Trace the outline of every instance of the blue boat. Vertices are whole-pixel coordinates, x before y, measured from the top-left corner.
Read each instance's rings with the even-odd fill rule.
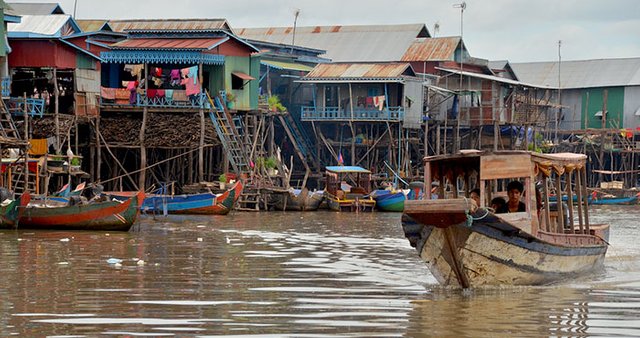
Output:
[[[639,194],[631,196],[625,197],[608,197],[594,198],[591,202],[591,204],[596,205],[630,205],[638,203]]]
[[[381,211],[402,212],[404,208],[404,203],[407,198],[403,191],[395,190],[394,191],[388,190],[375,190],[371,195],[376,202],[376,207]]]

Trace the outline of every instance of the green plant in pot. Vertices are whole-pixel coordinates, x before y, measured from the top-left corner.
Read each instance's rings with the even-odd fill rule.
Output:
[[[286,111],[286,107],[282,104],[278,96],[274,95],[273,95],[269,97],[267,103],[268,101],[269,110],[273,112],[284,112]]]
[[[274,175],[276,174],[275,170],[277,166],[277,160],[275,157],[271,156],[267,158],[266,158],[264,162],[264,165],[267,170],[269,175]]]
[[[227,181],[227,177],[226,174],[222,173],[224,174],[219,175],[218,179],[220,184],[220,188],[223,189],[225,189]]]
[[[226,102],[227,108],[232,109],[234,108],[234,104],[236,100],[236,96],[230,91],[227,91],[226,94]]]

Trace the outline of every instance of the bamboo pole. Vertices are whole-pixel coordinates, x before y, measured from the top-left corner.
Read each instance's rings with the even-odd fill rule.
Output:
[[[569,224],[571,231],[571,233],[575,233],[573,222],[574,219],[573,204],[572,178],[574,169],[572,170],[567,172],[567,188],[568,206],[569,220]]]
[[[200,101],[199,118],[200,116],[200,137],[199,141],[198,162],[198,181],[203,183],[204,179],[204,152],[205,130],[205,119],[202,99]],[[203,64],[204,63],[200,62],[199,67],[199,81],[202,87],[203,83]],[[200,94],[202,98],[202,91]]]
[[[556,232],[559,233],[564,233],[564,214],[562,198],[561,181],[561,175],[558,173],[556,173],[556,178],[555,182],[556,190],[556,195],[558,219]]]
[[[142,122],[139,134],[140,148],[140,169],[139,182],[138,187],[145,192],[146,177],[147,157],[145,143],[145,136],[146,126],[148,114],[147,104],[144,104],[143,109],[143,113]],[[148,92],[148,65],[145,61],[144,66],[144,84],[145,96]]]
[[[576,187],[578,207],[578,215],[579,227],[580,233],[585,233],[584,230],[584,225],[583,212],[585,211],[583,208],[583,184],[581,174],[581,169],[577,169],[575,172],[576,176]]]

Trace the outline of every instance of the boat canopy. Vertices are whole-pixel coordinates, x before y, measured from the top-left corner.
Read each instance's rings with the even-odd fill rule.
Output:
[[[336,173],[362,173],[368,174],[372,173],[368,170],[358,166],[327,166],[326,169],[327,172]]]

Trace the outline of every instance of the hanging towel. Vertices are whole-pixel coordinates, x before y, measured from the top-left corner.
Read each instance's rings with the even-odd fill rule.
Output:
[[[37,155],[39,156],[47,154],[48,150],[48,144],[47,139],[30,139],[29,142],[31,146],[31,147],[28,152],[31,155]]]
[[[197,84],[198,78],[198,66],[194,66],[189,68],[189,77],[193,79],[193,83],[194,85]]]
[[[180,73],[179,69],[172,69],[170,73],[170,76],[171,80],[180,80]]]
[[[376,96],[374,97],[373,98],[374,106],[380,110],[381,112],[384,108],[385,96]]]
[[[168,90],[164,90],[166,98],[171,101],[172,99],[173,101],[173,96],[174,90],[170,89],[166,89]]]
[[[150,98],[155,98],[157,95],[157,91],[159,90],[155,89],[148,89],[147,92],[147,97]]]
[[[183,90],[174,90],[173,93],[173,100],[176,101],[187,101],[187,99],[186,92]]]
[[[157,97],[162,98],[160,97],[165,97],[165,90],[163,89],[158,89],[156,93]]]
[[[191,79],[184,79],[181,84],[185,85],[186,93],[186,95],[191,95],[198,94],[201,92],[200,83],[196,81],[192,81]]]

